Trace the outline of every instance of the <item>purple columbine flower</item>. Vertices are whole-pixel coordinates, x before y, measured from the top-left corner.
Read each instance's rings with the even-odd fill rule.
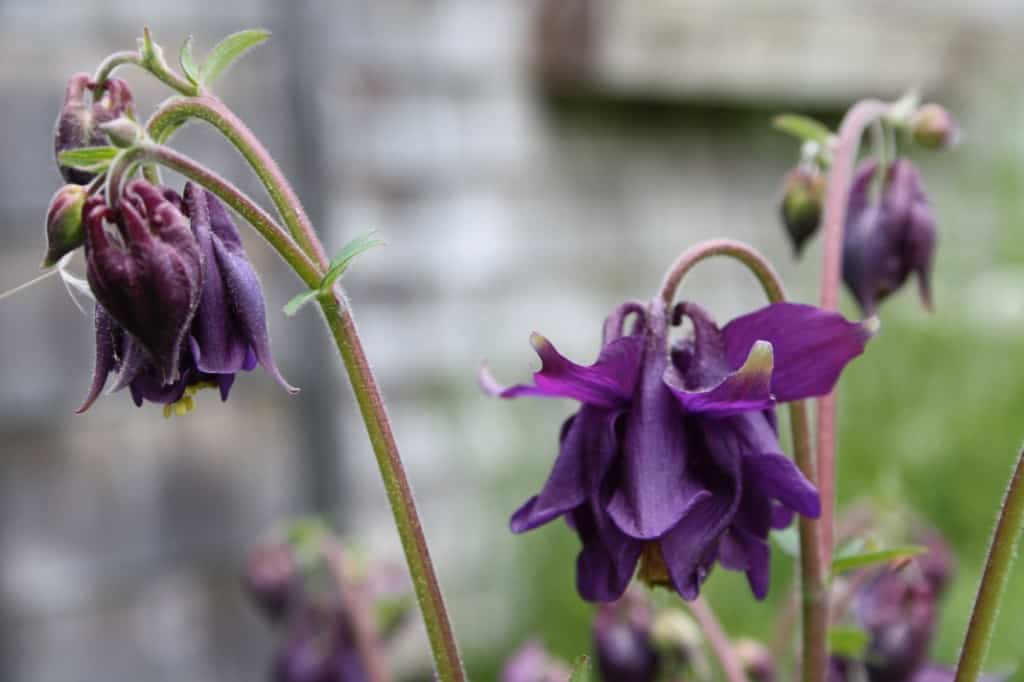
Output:
[[[843,249],[843,275],[845,283],[865,314],[873,315],[881,301],[904,284],[912,272],[917,276],[921,298],[926,308],[932,308],[930,280],[936,238],[935,219],[919,174],[909,160],[897,159],[888,169],[878,198],[872,196],[872,187],[878,164],[873,160],[866,161],[858,169],[850,191]]]
[[[189,182],[183,202],[173,191],[131,182],[126,193],[143,194],[162,211],[153,231],[161,233],[174,218],[175,240],[159,244],[128,202],[121,201],[125,222],[138,219],[129,244],[144,241],[143,247],[126,248],[120,244],[103,245],[114,254],[106,259],[115,265],[104,270],[99,250],[90,240],[112,242],[101,224],[110,211],[102,205],[88,213],[91,226],[87,246],[87,258],[91,248],[98,273],[89,277],[107,288],[93,286],[96,297],[96,362],[92,385],[78,412],[88,409],[101,392],[110,373],[118,375],[111,392],[128,387],[137,406],[147,401],[165,405],[165,414],[189,412],[194,391],[214,386],[226,401],[237,371],[250,371],[259,363],[290,393],[297,392],[283,378],[270,353],[264,300],[257,274],[244,253],[238,231],[226,209],[214,196]],[[173,362],[163,361],[149,347],[162,347]],[[165,318],[153,321],[154,310],[167,310]],[[127,290],[108,287],[110,281],[123,283]],[[189,228],[187,237],[180,233],[181,221]],[[169,376],[166,366],[170,365],[177,371]],[[113,310],[127,311],[119,318]],[[186,262],[189,268],[174,266]],[[157,339],[147,344],[143,338]],[[134,314],[140,308],[145,315]]]
[[[874,323],[852,324],[838,315],[805,305],[778,303],[741,317],[720,329],[701,308],[687,302],[676,307],[671,321],[664,304],[656,300],[648,306],[628,302],[606,320],[602,352],[594,366],[580,366],[561,356],[551,343],[536,333],[531,340],[543,363],[532,385],[499,386],[484,367],[479,378],[486,392],[505,398],[528,396],[573,398],[583,405],[562,427],[559,454],[544,488],[511,516],[511,529],[519,534],[565,516],[584,544],[576,565],[579,594],[591,601],[611,601],[622,595],[643,555],[641,575],[647,582],[671,585],[686,599],[694,599],[715,560],[728,568],[745,571],[755,596],[764,598],[769,584],[769,530],[789,524],[794,512],[815,518],[820,512],[817,491],[781,450],[774,424],[774,404],[829,393],[846,363],[861,353],[874,328]],[[667,344],[669,322],[680,323],[686,317],[693,323],[692,335],[669,351]],[[624,333],[624,323],[629,315],[636,316],[629,333]]]

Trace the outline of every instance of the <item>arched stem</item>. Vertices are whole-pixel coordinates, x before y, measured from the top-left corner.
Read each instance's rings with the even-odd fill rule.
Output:
[[[804,682],[824,682],[826,678],[828,652],[827,646],[828,602],[826,586],[826,564],[822,563],[820,550],[819,522],[800,516],[799,522],[801,578],[802,632],[802,669]],[[782,302],[787,299],[781,280],[769,262],[749,245],[733,240],[710,240],[695,245],[681,254],[666,273],[661,286],[661,297],[670,308],[681,281],[692,268],[702,261],[715,256],[726,256],[740,261],[755,275],[770,302]],[[805,401],[794,401],[789,404],[794,456],[796,464],[810,481],[817,482],[815,461],[812,453],[808,412]]]

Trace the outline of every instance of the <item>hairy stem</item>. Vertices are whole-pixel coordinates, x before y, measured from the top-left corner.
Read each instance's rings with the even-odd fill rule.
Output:
[[[159,80],[180,94],[187,96],[193,96],[198,94],[198,88],[189,81],[174,72],[161,60],[144,60],[138,52],[132,51],[121,51],[109,55],[98,67],[93,78],[94,86],[93,92],[98,95],[102,90],[103,85],[112,75],[117,68],[123,65],[132,65],[146,70]]]
[[[824,212],[824,240],[821,282],[821,307],[832,312],[838,309],[843,233],[854,165],[865,128],[888,113],[889,105],[879,100],[870,99],[858,102],[846,114],[839,129],[837,143],[833,149],[833,163],[829,172]],[[822,508],[820,541],[821,565],[830,566],[834,537],[835,500],[836,404],[835,391],[817,400],[817,458],[818,484]]]
[[[404,551],[433,653],[437,673],[441,682],[463,682],[465,677],[459,653],[412,493],[377,383],[362,346],[350,308],[338,286],[333,292],[318,299],[346,370],[374,452]],[[174,100],[155,114],[147,126],[152,137],[160,141],[190,117],[197,117],[210,122],[236,145],[261,180],[289,228],[295,242],[283,232],[274,235],[277,242],[289,247],[297,241],[296,249],[278,250],[311,288],[317,288],[328,263],[323,247],[291,187],[267,152],[247,127],[213,97]],[[183,162],[181,156],[162,146],[152,145],[160,162],[185,174],[216,193],[215,189],[200,177],[205,169]]]
[[[463,682],[465,678],[456,642],[447,614],[411,489],[400,457],[381,394],[363,348],[348,303],[336,286],[333,295],[320,297],[319,302],[346,369],[373,448],[410,571],[433,652],[437,675],[442,682]]]
[[[1024,451],[1021,451],[1003,501],[999,519],[992,539],[986,563],[958,664],[955,682],[976,682],[981,672],[997,619],[1000,604],[1015,556],[1015,549],[1024,525]]]
[[[818,549],[821,543],[819,535],[820,522],[801,516],[799,520],[801,579],[802,639],[802,668],[804,682],[824,682],[827,669],[827,644],[828,598],[826,586],[826,566]],[[667,272],[661,287],[661,296],[669,308],[684,276],[698,263],[713,256],[728,256],[740,261],[756,276],[770,302],[784,302],[786,297],[781,281],[774,269],[756,250],[741,242],[730,240],[711,240],[697,244],[680,255]],[[805,401],[793,401],[789,405],[795,463],[812,483],[817,481],[815,461],[812,453],[808,411]]]
[[[723,670],[728,682],[747,682],[747,678],[741,664],[733,651],[731,643],[710,606],[703,597],[699,597],[688,604],[690,610],[698,622]]]
[[[308,255],[326,269],[329,261],[312,225],[292,187],[278,165],[249,128],[229,109],[218,98],[208,95],[197,97],[175,98],[163,104],[153,115],[147,123],[148,134],[158,142],[166,142],[173,133],[191,118],[199,119],[211,124],[231,142],[246,160],[266,189],[279,214],[295,240]]]

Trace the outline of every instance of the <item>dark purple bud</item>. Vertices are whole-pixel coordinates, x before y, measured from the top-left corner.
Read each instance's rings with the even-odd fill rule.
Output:
[[[855,603],[855,612],[860,625],[870,635],[870,642],[864,659],[872,682],[905,682],[910,674],[924,662],[935,630],[936,620],[935,597],[928,583],[912,571],[885,570],[858,592]]]
[[[86,72],[73,75],[67,85],[64,103],[55,126],[55,154],[58,158],[58,167],[65,180],[70,183],[83,185],[88,183],[95,177],[94,173],[60,165],[59,156],[62,152],[85,147],[106,145],[107,137],[98,126],[133,112],[132,97],[126,82],[119,79],[110,79],[104,85],[102,96],[97,100],[93,98],[91,77]]]
[[[947,110],[939,104],[930,103],[922,106],[913,114],[910,121],[911,131],[915,142],[928,148],[935,149],[944,149],[956,145],[960,137],[960,131],[956,122]]]
[[[850,192],[843,249],[843,280],[867,317],[873,315],[881,301],[904,284],[911,273],[916,274],[922,300],[926,308],[931,309],[930,277],[936,238],[935,220],[918,172],[907,159],[897,159],[888,169],[878,198],[873,196],[872,187],[878,162],[868,160],[858,169]]]
[[[161,190],[143,181],[132,181],[127,187],[117,210],[90,199],[85,208],[87,277],[97,301],[123,329],[139,343],[155,367],[163,384],[169,384],[178,379],[183,345],[200,299],[203,281],[203,258],[187,218],[165,197]]]
[[[289,627],[285,642],[275,658],[272,677],[275,682],[366,682],[367,678],[349,632],[345,619],[338,609],[308,606]]]
[[[500,678],[501,682],[562,682],[568,679],[570,672],[569,666],[562,661],[551,657],[539,641],[531,640],[518,649],[506,662]]]
[[[251,551],[247,559],[244,581],[249,594],[271,622],[280,622],[289,610],[293,589],[297,580],[297,565],[291,549],[286,543],[274,543],[260,546]]]
[[[775,659],[770,650],[759,642],[749,639],[740,639],[735,642],[733,650],[744,669],[750,682],[775,682],[777,676]]]
[[[787,174],[783,188],[780,210],[782,221],[797,256],[800,255],[806,243],[817,231],[821,220],[822,208],[826,186],[825,179],[818,169],[802,164]]]
[[[592,625],[592,630],[596,667],[605,682],[652,682],[658,676],[659,658],[651,637],[649,608],[640,608],[627,602],[632,598],[628,594],[618,602],[599,606]]]
[[[43,268],[53,266],[65,255],[84,244],[83,211],[87,197],[86,189],[82,185],[69,184],[62,187],[51,200],[47,213],[46,224],[47,252],[42,263]]]

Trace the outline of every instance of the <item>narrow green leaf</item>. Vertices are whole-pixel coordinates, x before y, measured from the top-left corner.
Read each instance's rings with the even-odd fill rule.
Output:
[[[96,171],[105,169],[121,151],[117,148],[112,146],[99,146],[95,147],[86,147],[60,152],[59,161],[63,165],[90,171]]]
[[[195,63],[192,50],[193,40],[193,36],[189,36],[182,45],[179,54],[179,61],[183,71],[187,78],[194,84],[198,84],[199,80],[199,70]]]
[[[199,71],[198,78],[199,84],[206,86],[211,86],[223,72],[250,49],[266,41],[270,37],[270,32],[262,29],[254,29],[238,32],[227,36],[211,49]]]
[[[357,256],[375,247],[386,245],[385,241],[378,238],[375,230],[350,240],[332,261],[330,267],[324,276],[320,286],[320,291],[329,291],[337,279],[344,273]]]
[[[771,534],[777,545],[784,553],[794,558],[799,557],[799,547],[800,547],[798,531],[795,524],[785,529],[775,531]]]
[[[833,626],[828,633],[828,649],[833,654],[853,658],[862,658],[870,641],[869,635],[863,630],[854,626]]]
[[[926,552],[927,548],[920,546],[904,546],[893,548],[869,551],[835,558],[831,567],[833,576],[852,570],[872,565],[910,557]]]
[[[289,317],[293,316],[306,305],[316,299],[319,293],[319,290],[308,290],[300,293],[293,297],[283,308],[285,315]]]
[[[832,135],[831,131],[823,124],[816,120],[808,117],[792,114],[783,114],[775,117],[772,122],[774,128],[802,140],[811,140],[823,145],[827,144]]]
[[[585,655],[580,655],[576,660],[571,674],[568,682],[586,682],[589,678],[589,658]]]

